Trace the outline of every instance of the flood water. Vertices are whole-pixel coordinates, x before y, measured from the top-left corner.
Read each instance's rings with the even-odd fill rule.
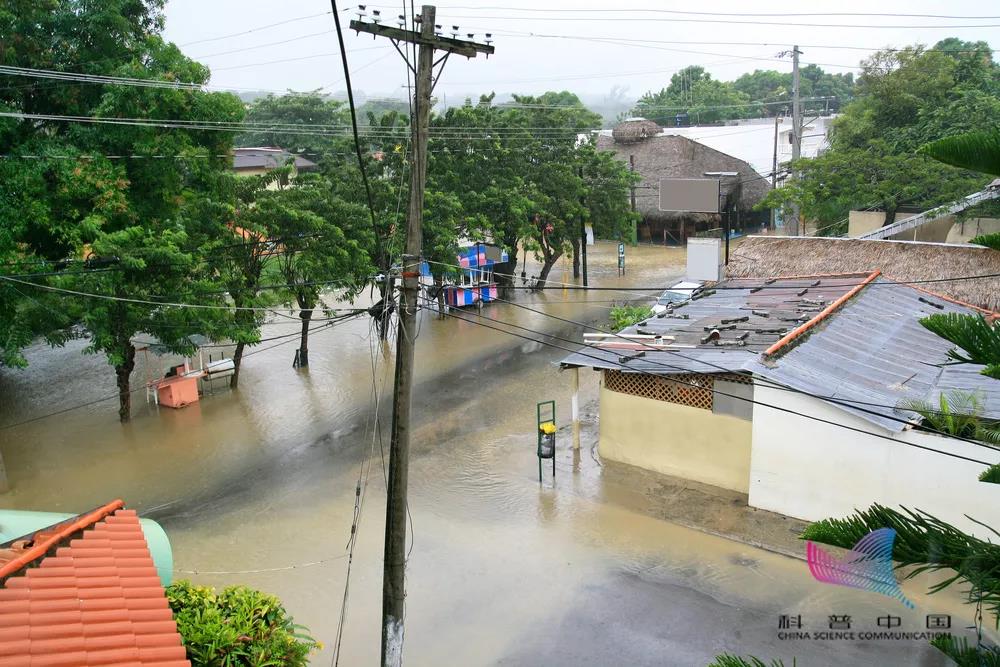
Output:
[[[953,595],[925,596],[926,580],[906,584],[905,593],[919,605],[912,613],[886,597],[814,582],[804,562],[654,519],[633,502],[627,479],[607,479],[593,451],[573,452],[562,430],[555,472],[539,484],[534,450],[535,404],[555,399],[560,426],[569,423],[570,377],[554,365],[564,351],[426,311],[420,319],[410,476],[411,552],[408,563],[405,659],[411,665],[641,665],[705,665],[718,653],[729,651],[787,660],[798,655],[800,665],[944,665],[926,642],[778,641],[778,615],[799,615],[813,629],[825,629],[829,614],[850,614],[868,630],[887,612],[903,618],[903,629],[923,629],[923,614],[941,612],[972,618]],[[0,444],[13,490],[0,496],[0,507],[80,512],[117,497],[164,526],[172,541],[177,577],[217,586],[244,584],[279,595],[295,619],[326,645],[313,664],[330,664],[345,588],[348,544],[359,481],[362,489],[359,535],[351,566],[340,665],[377,665],[379,655],[382,547],[385,492],[383,447],[387,454],[392,360],[372,337],[370,321],[359,319],[311,335],[309,370],[292,369],[295,341],[247,357],[237,392],[222,387],[181,411],[147,405],[142,390],[134,395],[134,420],[119,426],[115,399],[1,430]],[[29,369],[0,371],[0,425],[24,421],[114,394],[113,374],[102,357],[81,355],[82,343],[55,350],[38,345],[29,351]],[[599,244],[590,255],[591,284],[609,287],[664,286],[683,274],[684,251],[659,247],[628,248],[627,275],[617,276],[615,244]],[[637,294],[553,289],[540,294],[518,293],[515,301],[573,321],[604,322],[612,301],[636,298]],[[580,341],[582,329],[502,302],[483,308],[482,316]],[[581,371],[583,404],[596,401],[598,373]],[[264,337],[296,331],[297,322],[266,326]],[[142,384],[147,370],[142,357],[133,380]],[[377,414],[385,433],[382,443],[373,433]],[[148,373],[168,363],[150,356]],[[561,264],[550,278],[570,281]],[[373,389],[381,398],[381,410],[374,410]]]

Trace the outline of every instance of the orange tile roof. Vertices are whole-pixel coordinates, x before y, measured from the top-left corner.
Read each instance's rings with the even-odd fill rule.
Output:
[[[191,667],[135,512],[121,508],[119,500],[112,515],[107,512],[110,506],[36,533],[30,548],[22,549],[22,555],[0,566],[0,573],[7,577],[0,589],[0,667],[152,665],[159,667]],[[10,571],[18,562],[20,570]],[[37,549],[43,549],[40,562]],[[37,567],[24,567],[37,561]]]

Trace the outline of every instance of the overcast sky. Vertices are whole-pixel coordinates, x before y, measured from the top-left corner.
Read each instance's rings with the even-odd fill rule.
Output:
[[[488,59],[451,59],[435,94],[458,100],[467,95],[493,91],[534,93],[566,89],[583,94],[605,95],[616,86],[625,87],[630,98],[666,86],[672,72],[692,64],[704,65],[717,79],[729,80],[754,69],[790,70],[790,61],[775,56],[795,42],[802,46],[802,64],[817,63],[830,72],[857,71],[858,62],[874,49],[918,43],[931,44],[947,36],[986,41],[1000,48],[1000,4],[988,1],[954,0],[947,2],[920,0],[885,2],[850,0],[820,3],[724,0],[707,3],[679,2],[567,0],[451,0],[438,6],[438,24],[459,25],[462,36],[471,31],[479,41],[492,31],[496,53]],[[211,66],[213,85],[236,89],[307,90],[323,87],[326,93],[343,89],[342,68],[328,0],[167,0],[166,35],[192,57]],[[348,56],[355,88],[370,95],[399,95],[405,86],[406,71],[401,59],[387,40],[346,32]],[[369,18],[373,9],[381,9],[391,25],[401,10],[402,4],[367,5]],[[927,14],[985,18],[921,18],[910,16],[849,16],[845,12],[890,14]],[[343,24],[356,16],[356,4],[339,3]],[[671,14],[663,10],[713,12],[721,15]],[[842,15],[792,15],[836,11]]]

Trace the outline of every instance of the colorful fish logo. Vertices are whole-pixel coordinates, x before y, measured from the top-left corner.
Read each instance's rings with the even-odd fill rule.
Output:
[[[815,579],[822,582],[877,592],[896,599],[912,610],[915,606],[903,593],[896,578],[892,560],[892,552],[896,531],[890,528],[883,528],[871,532],[858,541],[850,551],[842,558],[829,553],[812,542],[807,542],[807,559],[810,570]]]

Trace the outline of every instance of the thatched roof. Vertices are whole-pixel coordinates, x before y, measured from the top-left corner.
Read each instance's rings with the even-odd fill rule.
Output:
[[[621,144],[611,137],[599,134],[596,141],[597,150],[613,151],[618,159],[628,164],[631,157],[642,180],[636,191],[636,202],[638,210],[646,220],[659,221],[674,220],[678,218],[711,220],[718,217],[714,214],[685,214],[659,211],[659,183],[662,178],[704,178],[704,173],[711,171],[738,172],[738,178],[727,178],[722,180],[722,192],[728,195],[737,179],[743,184],[739,207],[746,213],[770,191],[770,183],[746,162],[688,138],[676,135],[658,135],[632,143]]]
[[[766,277],[861,272],[880,270],[889,279],[901,282],[914,281],[929,281],[1000,273],[1000,252],[968,244],[948,244],[885,240],[867,240],[836,238],[751,236],[743,241],[731,255],[727,273],[729,277]],[[994,311],[1000,311],[1000,278],[976,279],[918,283],[917,286],[969,304]]]
[[[659,134],[662,128],[654,121],[638,118],[626,120],[615,127],[612,131],[612,136],[615,142],[622,144],[634,143]]]

